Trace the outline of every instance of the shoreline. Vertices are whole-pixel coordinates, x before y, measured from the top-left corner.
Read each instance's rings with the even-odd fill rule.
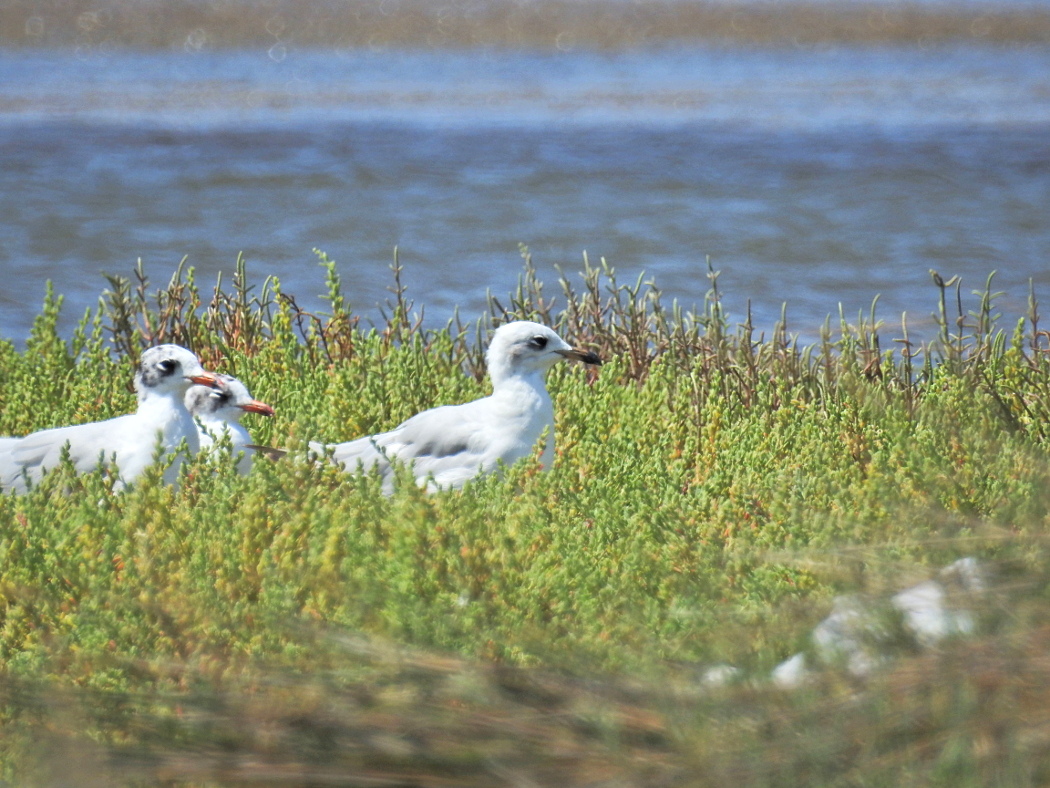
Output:
[[[888,4],[869,2],[846,7],[817,2],[723,4],[715,2],[581,3],[570,0],[541,0],[524,5],[501,0],[439,6],[419,0],[380,3],[355,0],[338,6],[319,0],[305,5],[288,0],[248,3],[241,0],[208,4],[185,0],[162,4],[111,2],[101,5],[80,0],[44,8],[29,0],[15,0],[0,9],[0,46],[18,47],[91,46],[201,50],[277,44],[333,48],[418,47],[434,49],[488,47],[613,50],[705,42],[761,45],[870,44],[900,43],[921,46],[952,42],[1046,45],[1050,40],[1050,8],[1023,6],[1000,8],[983,5],[955,8],[940,4]]]

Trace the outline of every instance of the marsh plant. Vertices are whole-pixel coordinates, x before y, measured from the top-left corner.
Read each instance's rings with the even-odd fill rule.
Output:
[[[164,341],[191,347],[208,368],[235,375],[277,410],[274,419],[249,424],[257,443],[295,450],[310,440],[340,441],[388,429],[419,410],[487,394],[482,355],[490,327],[512,319],[535,319],[608,360],[601,369],[559,367],[547,379],[556,407],[556,460],[547,474],[529,459],[459,490],[428,494],[407,480],[386,497],[379,478],[286,458],[237,474],[234,460],[210,455],[185,464],[177,488],[162,484],[160,467],[120,494],[108,469],[81,476],[61,467],[25,496],[0,496],[0,776],[12,784],[347,785],[1037,785],[1050,779],[1046,613],[1050,340],[1033,297],[1026,315],[999,317],[991,279],[971,297],[958,280],[930,273],[935,329],[926,343],[870,314],[827,322],[817,342],[803,346],[784,319],[768,333],[723,312],[716,271],[702,307],[687,312],[643,278],[623,284],[604,260],[545,288],[526,251],[517,291],[491,299],[488,314],[435,327],[413,303],[395,256],[390,300],[376,321],[355,311],[332,261],[319,252],[325,307],[310,313],[273,278],[254,284],[240,260],[232,279],[203,290],[187,267],[156,289],[139,266],[130,277],[111,276],[99,303],[67,338],[56,331],[62,298],[49,290],[25,346],[0,340],[0,435],[105,418],[132,410],[131,365],[143,348]],[[809,633],[839,594],[889,594],[962,556],[978,558],[996,578],[977,610],[974,633],[903,654],[863,681],[831,666],[791,692],[772,687],[768,672],[788,655],[810,648]],[[712,665],[737,668],[727,685],[704,681]]]

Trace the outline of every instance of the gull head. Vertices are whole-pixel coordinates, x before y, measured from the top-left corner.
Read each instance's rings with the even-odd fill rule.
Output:
[[[185,396],[185,406],[195,416],[221,420],[227,422],[239,422],[245,413],[249,412],[267,416],[274,415],[274,409],[265,403],[252,398],[246,386],[236,378],[228,375],[216,373],[217,386],[195,385],[188,390]]]
[[[213,373],[205,371],[196,355],[181,346],[169,344],[151,347],[143,353],[135,378],[135,388],[141,401],[148,393],[177,394],[182,396],[190,386],[195,384],[213,386],[219,382]]]
[[[566,358],[574,359],[599,366],[602,362],[596,353],[571,346],[549,327],[530,321],[515,321],[500,326],[494,334],[486,355],[488,370],[494,386],[508,377],[543,373],[557,362]]]

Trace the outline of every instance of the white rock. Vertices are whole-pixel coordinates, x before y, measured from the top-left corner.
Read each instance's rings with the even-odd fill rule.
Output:
[[[868,675],[885,660],[872,652],[872,647],[880,638],[884,640],[886,633],[877,618],[856,596],[840,596],[834,600],[832,613],[815,627],[812,634],[817,654],[823,663],[844,662],[851,674],[862,677]]]
[[[921,645],[929,647],[935,645],[948,636],[959,634],[971,634],[975,628],[972,614],[966,610],[953,611],[945,605],[946,595],[944,587],[936,581],[930,580],[916,585],[897,594],[891,600],[893,606],[902,613],[906,627]]]
[[[972,593],[981,593],[986,591],[988,586],[987,568],[973,557],[968,557],[957,560],[941,570],[940,575],[943,580],[958,583],[966,591]]]
[[[736,667],[726,664],[720,664],[708,668],[703,674],[701,678],[701,684],[710,688],[714,688],[726,686],[736,679],[741,675],[741,671]]]
[[[784,689],[793,689],[799,687],[808,677],[810,672],[806,664],[806,659],[804,653],[798,653],[783,662],[772,670],[771,676],[773,683],[778,687]]]

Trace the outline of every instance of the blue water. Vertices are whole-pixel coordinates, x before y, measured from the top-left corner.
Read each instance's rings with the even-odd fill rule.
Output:
[[[350,299],[359,312],[371,316],[388,295],[388,264],[397,245],[411,293],[436,323],[458,308],[468,319],[483,311],[487,289],[500,296],[512,289],[520,268],[519,243],[527,243],[544,278],[554,284],[554,265],[573,275],[585,249],[594,262],[603,255],[626,281],[646,272],[668,296],[695,304],[707,291],[706,258],[719,269],[730,315],[741,317],[749,300],[759,326],[770,328],[786,300],[791,324],[809,338],[840,302],[851,317],[881,294],[880,316],[896,326],[904,309],[920,331],[936,301],[928,270],[963,275],[966,293],[996,268],[1007,314],[1022,312],[1031,279],[1039,296],[1050,299],[1050,48],[855,49],[844,48],[760,50],[722,47],[636,51],[622,54],[499,52],[310,52],[284,48],[236,53],[0,52],[0,314],[0,336],[23,339],[49,278],[67,298],[69,322],[98,300],[103,271],[128,274],[139,257],[156,280],[165,280],[184,255],[207,286],[243,252],[257,281],[272,274],[309,309],[324,288],[311,250],[318,246],[338,261]]]

